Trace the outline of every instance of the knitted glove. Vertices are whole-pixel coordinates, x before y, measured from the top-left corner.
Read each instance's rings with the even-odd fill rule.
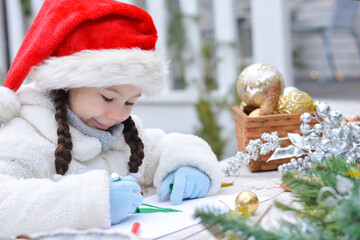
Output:
[[[197,168],[193,167],[185,166],[187,167],[181,167],[174,172],[170,173],[164,180],[158,192],[158,196],[160,199],[164,199],[170,196],[170,200],[172,204],[176,205],[181,204],[183,199],[187,199],[200,198],[206,196],[210,186],[210,180],[208,176]],[[172,189],[170,188],[172,183]]]
[[[135,181],[132,177],[128,176],[126,177],[121,177],[120,181],[114,181],[110,178],[110,205],[111,225],[116,224],[123,220],[130,213],[134,213],[137,207],[142,204],[143,198],[140,187]]]

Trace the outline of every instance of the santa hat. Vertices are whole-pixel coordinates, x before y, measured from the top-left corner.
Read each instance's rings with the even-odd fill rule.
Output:
[[[161,90],[165,69],[161,56],[155,50],[155,45],[157,38],[157,32],[151,17],[147,12],[135,6],[111,0],[46,0],[28,31],[20,48],[9,70],[5,80],[4,87],[0,87],[0,120],[6,121],[17,115],[20,108],[20,103],[15,93],[28,75],[31,81],[41,88],[46,90],[67,88],[88,87],[104,87],[113,85],[130,84],[141,88],[144,95],[153,95]]]

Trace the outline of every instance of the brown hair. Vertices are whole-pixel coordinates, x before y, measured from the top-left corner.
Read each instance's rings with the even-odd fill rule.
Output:
[[[130,158],[130,160],[128,164],[130,173],[134,173],[138,172],[138,169],[141,164],[144,157],[144,145],[142,141],[138,135],[138,131],[133,120],[132,119],[130,115],[128,119],[127,119],[123,122],[124,126],[123,133],[126,143],[129,145],[131,153]]]
[[[66,106],[68,103],[68,93],[64,90],[60,89],[54,91],[55,118],[58,124],[58,128],[57,132],[58,138],[58,146],[55,151],[55,167],[58,174],[64,175],[67,171],[72,158],[71,150],[73,146],[71,136],[69,129],[69,124],[67,120],[66,113]],[[123,122],[124,126],[123,133],[125,141],[129,146],[131,152],[129,164],[129,170],[132,174],[138,172],[138,169],[141,164],[144,157],[144,145],[141,139],[138,135],[138,131],[134,122],[130,116]]]
[[[65,90],[59,89],[61,90],[55,90],[54,93],[55,116],[58,126],[57,132],[58,140],[58,146],[55,151],[55,167],[58,174],[64,175],[68,169],[68,166],[71,161],[72,157],[71,151],[73,146],[71,136],[69,129],[69,125],[67,120],[66,109],[66,105],[68,102],[68,94]]]

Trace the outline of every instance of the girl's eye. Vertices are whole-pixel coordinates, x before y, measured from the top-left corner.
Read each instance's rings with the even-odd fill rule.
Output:
[[[104,100],[104,101],[109,102],[111,102],[113,99],[108,98],[103,95],[102,96]]]
[[[132,106],[135,104],[130,102],[125,102],[125,105]]]

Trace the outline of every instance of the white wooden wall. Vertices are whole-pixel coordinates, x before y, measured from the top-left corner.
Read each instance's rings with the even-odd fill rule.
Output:
[[[258,12],[262,10],[262,4],[254,4],[254,2],[269,1],[271,0],[212,0],[214,20],[214,30],[215,40],[218,46],[216,54],[220,61],[216,67],[216,72],[220,87],[216,94],[222,96],[227,95],[227,91],[236,80],[239,74],[240,65],[258,60],[249,56],[243,61],[242,53],[237,49],[242,32],[237,32],[238,28],[236,26],[240,18],[249,22],[255,22],[257,17],[261,22],[263,15],[245,13],[241,16],[236,10],[245,9],[255,12],[251,7],[256,7]],[[169,76],[166,81],[164,94],[151,98],[144,98],[139,101],[134,109],[134,113],[140,116],[143,120],[145,127],[154,127],[161,128],[168,132],[193,133],[195,128],[199,123],[194,106],[197,100],[197,92],[194,86],[184,90],[172,90]],[[194,17],[199,14],[198,0],[179,0],[181,8],[189,17],[185,20],[186,29],[191,33],[189,38],[191,53],[195,58],[194,62],[186,70],[187,78],[202,78],[201,61],[195,57],[200,55],[199,24]],[[292,37],[289,42],[295,48],[302,45],[300,60],[306,64],[307,68],[295,71],[295,77],[310,78],[311,73],[320,70],[322,53],[322,48],[320,38],[315,36]],[[334,39],[334,50],[337,66],[347,75],[360,77],[359,63],[356,48],[350,37],[344,36],[338,39]],[[165,59],[169,59],[166,47],[166,19],[165,0],[124,0],[124,2],[135,4],[146,9],[152,16],[159,33],[159,39],[157,43],[157,48],[163,55]],[[317,0],[312,2],[311,6],[306,3],[301,3],[304,7],[298,16],[298,21],[310,23],[318,21],[325,21],[329,13],[329,9],[333,0]],[[8,21],[11,25],[11,32],[10,36],[12,45],[10,51],[12,59],[20,44],[24,34],[19,8],[19,0],[5,0],[11,7]],[[234,123],[230,112],[218,114],[223,130],[223,136],[230,140],[226,148],[224,157],[232,156],[236,150]],[[276,24],[275,18],[271,18],[273,13],[284,14],[281,9],[276,8],[276,4],[269,4],[264,14],[268,14],[269,19],[274,21],[267,26],[278,28],[280,27],[271,24]],[[250,29],[253,37],[248,40],[254,39],[262,34],[265,29],[260,26],[255,29]],[[300,0],[275,0],[283,5],[285,1],[290,9],[295,4],[303,1]],[[35,10],[39,8],[43,0],[32,0],[32,5]],[[276,52],[276,45],[268,46],[270,41],[262,41],[264,47],[271,48]],[[248,52],[257,51],[253,43],[242,45],[254,47]],[[283,51],[284,44],[278,44],[278,51]],[[291,65],[283,69],[291,70]],[[276,16],[281,20],[285,16]],[[358,20],[360,28],[360,15]]]
[[[159,96],[148,99],[144,98],[138,101],[134,109],[134,113],[144,120],[145,127],[150,127],[161,128],[168,132],[178,132],[191,134],[199,124],[197,114],[194,105],[197,101],[198,95],[195,84],[191,84],[187,89],[181,90],[171,90],[168,77],[165,91]],[[214,27],[215,41],[217,45],[216,55],[219,61],[216,67],[217,77],[220,89],[212,94],[225,97],[232,84],[236,83],[238,66],[236,52],[236,37],[237,35],[235,25],[236,21],[234,4],[234,0],[213,0]],[[185,71],[186,78],[191,81],[199,81],[204,74],[202,69],[201,54],[199,7],[198,1],[192,0],[180,0],[180,7],[185,16],[184,23],[188,38],[187,41],[190,46],[185,49],[192,59],[192,63],[187,65]],[[222,137],[230,139],[223,157],[229,157],[235,154],[237,149],[232,115],[230,111],[225,110],[217,115],[222,129]],[[161,38],[161,33],[166,34],[164,30],[166,21],[164,10],[166,9],[149,4],[160,0],[148,0],[148,11],[152,16],[159,32]],[[157,47],[162,52],[166,46],[158,44]]]
[[[291,42],[290,39],[290,27],[288,9],[288,0],[252,0],[251,3],[252,38],[253,48],[253,62],[261,62],[273,65],[275,67],[281,72],[286,86],[294,86],[294,79],[292,68]],[[271,14],[268,14],[270,10]]]

